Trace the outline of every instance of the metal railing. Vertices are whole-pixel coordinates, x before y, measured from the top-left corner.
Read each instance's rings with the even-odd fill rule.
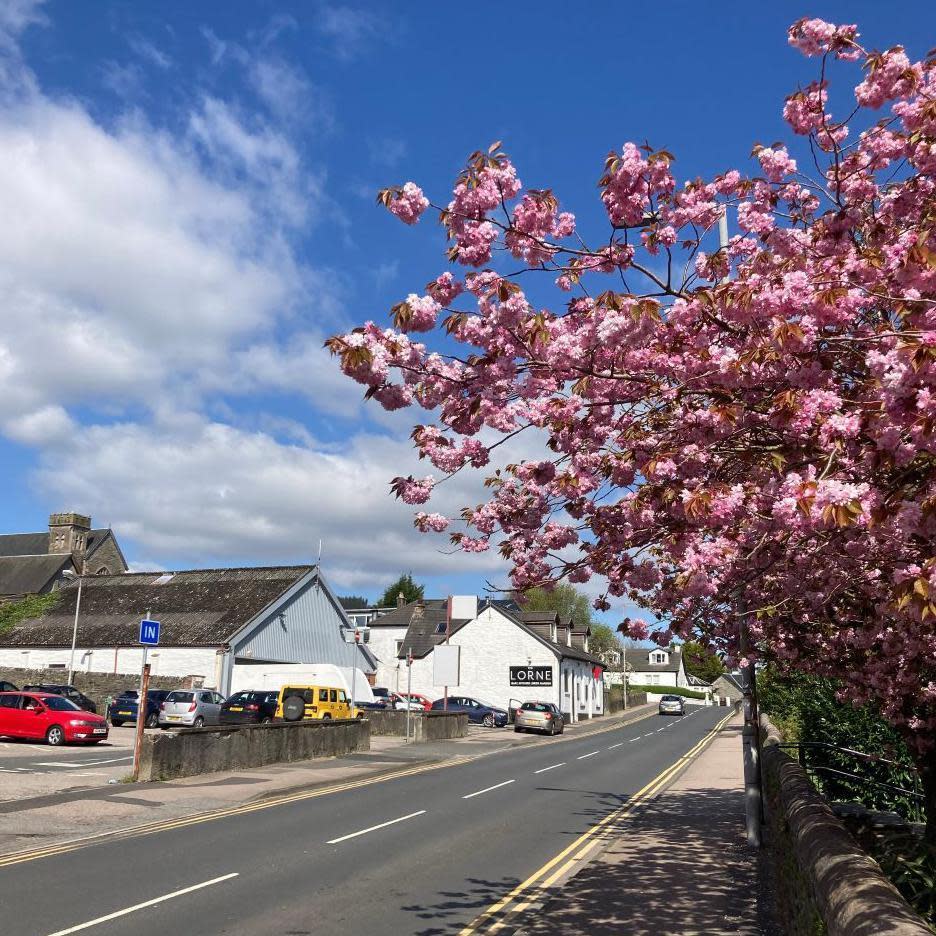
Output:
[[[793,742],[779,744],[780,748],[797,750],[797,759],[807,773],[811,772],[847,780],[857,784],[869,784],[876,788],[885,790],[903,797],[908,801],[909,819],[921,822],[925,818],[924,809],[925,800],[920,779],[914,768],[906,763],[825,742]],[[861,764],[883,764],[904,771],[909,771],[913,782],[913,789],[909,789],[869,776],[868,772],[856,773],[825,763],[817,762],[807,756],[809,751],[824,750],[838,755],[850,757]]]

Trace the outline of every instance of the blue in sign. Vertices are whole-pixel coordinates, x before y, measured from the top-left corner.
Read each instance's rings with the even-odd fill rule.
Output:
[[[141,619],[140,626],[139,643],[147,645],[158,645],[159,641],[160,621]]]

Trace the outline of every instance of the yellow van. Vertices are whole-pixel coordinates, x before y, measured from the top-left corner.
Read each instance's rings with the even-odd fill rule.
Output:
[[[283,686],[279,692],[275,716],[277,720],[296,721],[304,719],[348,719],[352,717],[352,707],[346,691],[341,688],[321,686]],[[361,718],[364,713],[355,709],[354,715]]]

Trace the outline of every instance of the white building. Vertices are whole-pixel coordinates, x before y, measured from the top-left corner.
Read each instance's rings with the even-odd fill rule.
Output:
[[[476,596],[454,596],[451,600],[451,618],[448,624],[448,643],[459,648],[460,674],[458,685],[449,687],[450,694],[466,695],[503,708],[534,700],[555,702],[571,721],[603,714],[602,661],[587,651],[588,629],[576,630],[554,612],[522,613],[511,602],[479,601]],[[434,650],[446,641],[447,599],[429,599],[408,604],[372,621],[370,649],[378,659],[378,682],[404,692],[407,687],[407,658],[411,655],[411,690],[437,700],[445,690],[434,678]]]
[[[680,646],[674,645],[669,648],[637,649],[627,649],[621,653],[622,662],[626,660],[628,686],[664,686],[689,688],[690,684],[685,669]],[[605,672],[606,685],[619,684],[623,681],[623,673],[619,670]]]
[[[86,576],[83,580],[74,662],[76,672],[139,675],[143,650],[138,641],[140,619],[146,615],[161,622],[160,644],[147,652],[153,676],[173,676],[228,694],[233,681],[240,687],[249,685],[249,668],[274,664],[330,664],[357,668],[372,676],[377,666],[367,648],[343,641],[343,630],[351,626],[335,596],[315,566],[290,566]],[[65,675],[69,664],[78,588],[74,584],[62,590],[60,603],[41,617],[21,621],[0,635],[0,671],[59,669]]]

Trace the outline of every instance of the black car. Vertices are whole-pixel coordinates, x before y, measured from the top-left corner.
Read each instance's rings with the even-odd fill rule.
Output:
[[[267,724],[273,721],[277,709],[278,691],[243,691],[235,693],[221,705],[218,722],[222,725]]]
[[[448,696],[447,711],[467,712],[470,722],[479,723],[489,727],[505,727],[508,722],[508,712],[504,709],[493,706],[471,697]],[[432,703],[432,710],[439,711],[445,707],[443,698]]]
[[[92,700],[79,691],[74,686],[63,684],[32,684],[23,687],[23,691],[42,692],[63,696],[85,711],[96,713],[96,705]]]
[[[128,722],[136,723],[138,710],[139,692],[134,689],[124,691],[108,706],[108,717],[113,727],[119,727]],[[159,728],[159,714],[160,706],[169,694],[170,690],[151,689],[147,691],[145,727],[150,728]]]
[[[0,692],[18,691],[18,688],[12,683],[4,680],[0,680]]]

